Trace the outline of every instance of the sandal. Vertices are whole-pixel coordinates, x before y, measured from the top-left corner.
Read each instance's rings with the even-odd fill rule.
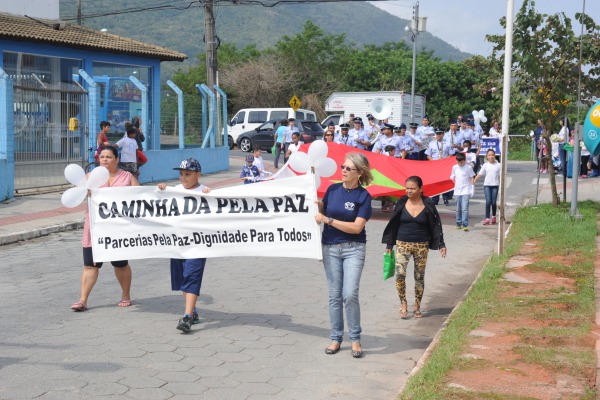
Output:
[[[408,313],[407,308],[401,308],[400,311],[400,316],[402,319],[406,319],[408,317]]]
[[[400,312],[400,316],[402,319],[406,319],[408,316],[408,306],[406,303],[402,303],[404,304],[401,304]]]
[[[420,310],[414,310],[414,313],[413,311],[414,318],[422,318],[423,316],[423,315]]]
[[[70,306],[71,310],[78,312],[87,310],[87,306],[84,303],[80,302],[75,302],[71,307]]]
[[[118,307],[128,307],[132,305],[132,300],[130,299],[126,299],[128,300],[123,299],[118,303]]]

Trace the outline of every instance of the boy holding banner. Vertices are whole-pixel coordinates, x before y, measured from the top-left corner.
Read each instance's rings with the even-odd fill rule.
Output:
[[[196,259],[171,259],[170,262],[172,290],[182,292],[185,303],[185,312],[182,318],[178,322],[177,329],[185,333],[190,332],[192,324],[197,324],[200,322],[196,307],[196,303],[199,296],[202,281],[206,258],[200,258]],[[199,183],[199,179],[201,174],[201,167],[199,162],[192,157],[181,162],[180,166],[174,169],[180,171],[179,174],[180,185],[175,186],[175,189],[184,189],[204,193],[209,193],[211,189]],[[165,190],[167,186],[164,182],[158,185],[159,190]]]

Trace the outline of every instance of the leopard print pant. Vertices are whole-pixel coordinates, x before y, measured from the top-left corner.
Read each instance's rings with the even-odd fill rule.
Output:
[[[415,308],[419,310],[424,291],[424,279],[425,271],[429,248],[429,242],[410,242],[396,241],[396,288],[400,299],[402,303],[406,303],[406,285],[405,281],[406,277],[408,264],[411,256],[413,257],[414,261],[415,298]]]

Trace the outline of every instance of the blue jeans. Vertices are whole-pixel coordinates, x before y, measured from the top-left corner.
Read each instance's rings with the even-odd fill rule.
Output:
[[[491,211],[491,216],[496,216],[497,206],[497,198],[498,194],[499,186],[484,186],[484,190],[486,202],[485,209],[486,219],[490,219],[490,209]]]
[[[274,167],[277,168],[278,168],[279,158],[281,153],[284,152],[284,144],[277,142],[276,145],[275,157],[274,162]],[[284,153],[284,157],[285,157],[285,153]]]
[[[328,284],[329,298],[329,311],[331,328],[330,337],[332,341],[342,342],[344,333],[344,326],[343,309],[345,306],[349,338],[353,342],[360,341],[360,335],[362,331],[360,323],[359,285],[364,264],[366,251],[366,243],[348,242],[334,245],[323,245],[323,262]]]
[[[470,197],[467,193],[466,195],[455,195],[456,201],[456,222],[457,226],[468,227],[468,210]]]

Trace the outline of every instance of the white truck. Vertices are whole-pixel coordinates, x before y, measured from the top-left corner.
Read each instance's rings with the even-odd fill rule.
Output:
[[[366,124],[366,114],[374,114],[377,120],[379,115],[387,115],[389,124],[398,125],[404,122],[407,126],[411,122],[421,123],[422,118],[425,114],[425,95],[415,94],[414,114],[413,121],[410,120],[411,102],[411,94],[400,91],[382,91],[378,92],[335,92],[330,95],[325,104],[325,111],[331,114],[322,122],[325,126],[332,120],[336,126],[336,130],[339,130],[339,124],[347,122],[351,113],[357,117],[361,117]],[[372,107],[372,103],[376,99],[376,106]]]

